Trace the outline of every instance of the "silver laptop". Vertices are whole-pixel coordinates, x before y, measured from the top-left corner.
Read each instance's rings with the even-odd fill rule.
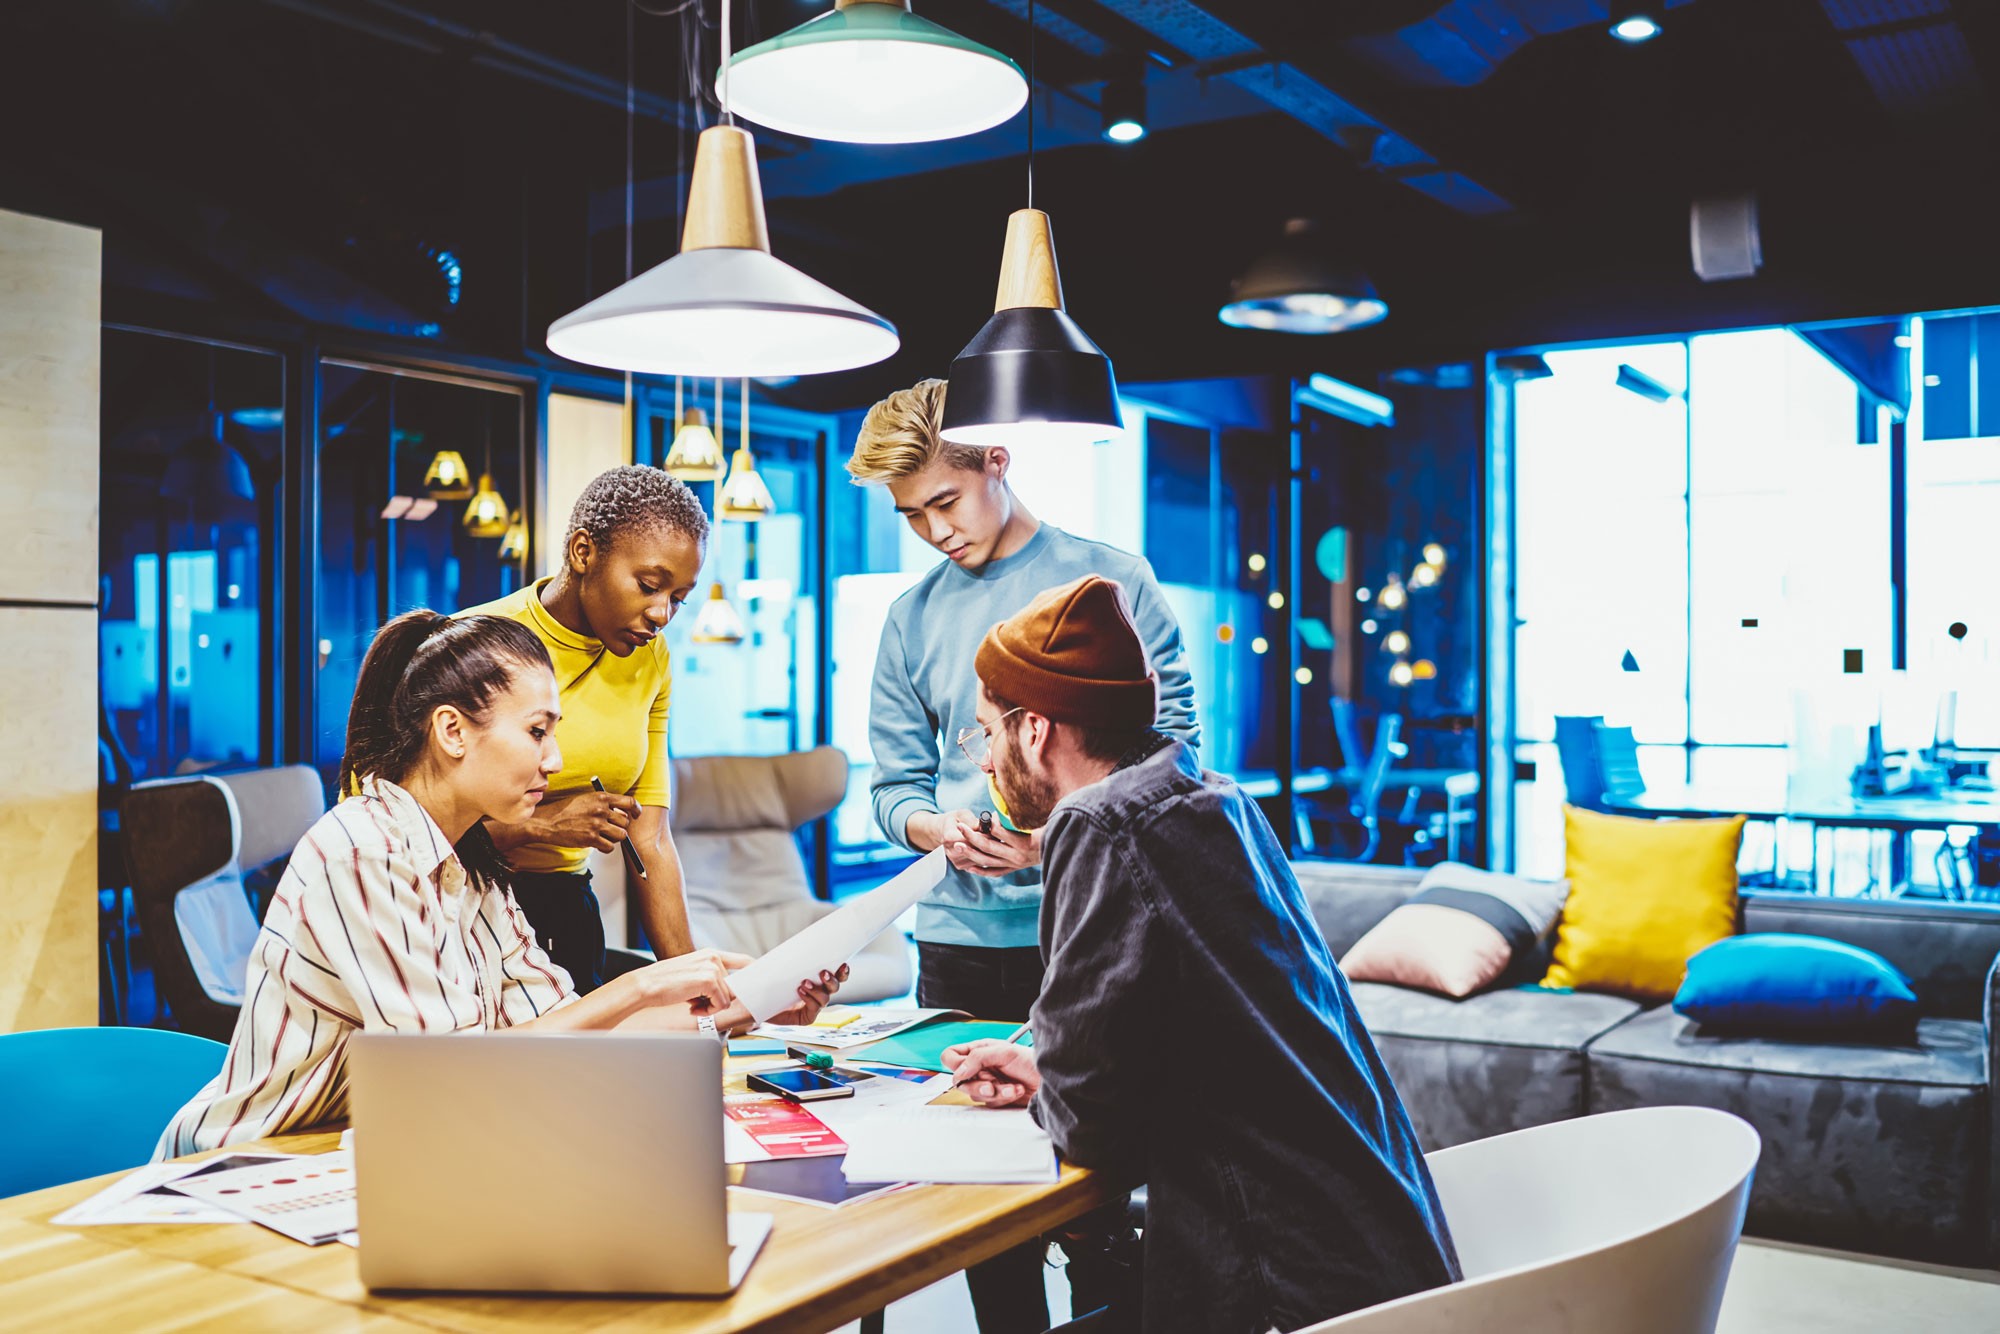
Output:
[[[720,1295],[735,1290],[770,1232],[771,1216],[727,1212],[721,1101],[721,1044],[708,1036],[488,1033],[442,1036],[359,1034],[350,1048],[361,1279],[371,1289]]]

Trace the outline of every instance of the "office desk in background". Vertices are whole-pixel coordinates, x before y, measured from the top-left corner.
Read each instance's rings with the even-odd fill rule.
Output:
[[[1720,785],[1650,789],[1636,796],[1606,796],[1604,806],[1613,814],[1659,818],[1725,818],[1741,814],[1753,821],[1772,823],[1782,821],[1810,826],[1814,831],[1814,872],[1816,885],[1819,829],[1853,828],[1889,833],[1889,893],[1901,893],[1909,887],[1911,859],[1910,836],[1917,832],[1942,832],[1957,828],[1973,828],[1985,839],[2000,835],[2000,793],[1963,791],[1921,796],[1854,797],[1834,794],[1813,798],[1794,797],[1782,789]]]
[[[1066,1166],[1055,1184],[1032,1186],[923,1185],[835,1210],[731,1191],[729,1207],[775,1215],[772,1237],[737,1293],[721,1299],[370,1293],[359,1283],[356,1250],[337,1243],[311,1249],[252,1224],[77,1228],[52,1225],[48,1219],[114,1181],[122,1173],[0,1200],[0,1329],[159,1329],[403,1331],[421,1329],[487,1334],[528,1330],[790,1331],[813,1334],[847,1323],[1103,1204],[1111,1193],[1087,1171]],[[328,1130],[233,1147],[312,1153],[335,1149],[338,1134]]]

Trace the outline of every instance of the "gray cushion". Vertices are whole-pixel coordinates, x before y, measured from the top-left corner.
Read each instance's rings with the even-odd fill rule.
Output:
[[[1378,983],[1351,985],[1359,1009],[1389,1069],[1427,1151],[1584,1114],[1585,1105],[1583,1045],[1639,1010],[1637,1003],[1624,998],[1520,988],[1478,994],[1461,1001]]]
[[[1988,1096],[1984,1029],[1970,1021],[1925,1019],[1911,1046],[1789,1042],[1770,1039],[1703,1036],[1692,1022],[1664,1007],[1636,1017],[1594,1041],[1588,1049],[1588,1109],[1594,1113],[1675,1103],[1726,1109],[1748,1120],[1764,1137],[1746,1227],[1761,1235],[1841,1248],[1959,1263],[1976,1263],[1984,1250]]]

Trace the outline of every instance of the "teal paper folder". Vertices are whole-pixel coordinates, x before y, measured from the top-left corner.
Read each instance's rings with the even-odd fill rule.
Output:
[[[937,1071],[945,1070],[941,1055],[946,1048],[985,1038],[1004,1040],[1017,1031],[1021,1025],[1007,1022],[939,1020],[916,1027],[857,1050],[851,1058]],[[1032,1046],[1031,1035],[1024,1034],[1018,1045]]]

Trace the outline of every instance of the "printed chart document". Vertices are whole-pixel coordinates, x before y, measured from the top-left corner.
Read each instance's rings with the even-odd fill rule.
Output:
[[[357,1229],[357,1210],[351,1152],[335,1151],[180,1178],[171,1189],[315,1247],[333,1241]]]
[[[842,1171],[850,1183],[905,1182],[983,1184],[1050,1184],[1058,1179],[1057,1157],[1051,1140],[1026,1109],[926,1106],[880,1109],[861,1126],[843,1128],[850,1145]]]
[[[804,1025],[780,1025],[762,1024],[753,1030],[754,1035],[793,1045],[801,1045],[838,1051],[877,1041],[942,1017],[970,1019],[970,1015],[960,1010],[876,1008],[861,1010],[848,1007],[853,1017],[847,1018],[837,1027],[824,1024]],[[822,1016],[833,1012],[832,1006]]]
[[[797,987],[801,981],[838,968],[889,927],[942,879],[947,865],[942,848],[928,854],[883,885],[848,902],[838,910],[818,920],[730,977],[732,990],[759,1023],[798,1004]]]
[[[152,1163],[135,1170],[117,1182],[51,1219],[55,1224],[73,1226],[177,1224],[234,1224],[246,1221],[240,1216],[167,1188],[169,1183],[183,1178],[287,1159],[293,1155],[257,1154],[232,1154],[197,1162]]]

